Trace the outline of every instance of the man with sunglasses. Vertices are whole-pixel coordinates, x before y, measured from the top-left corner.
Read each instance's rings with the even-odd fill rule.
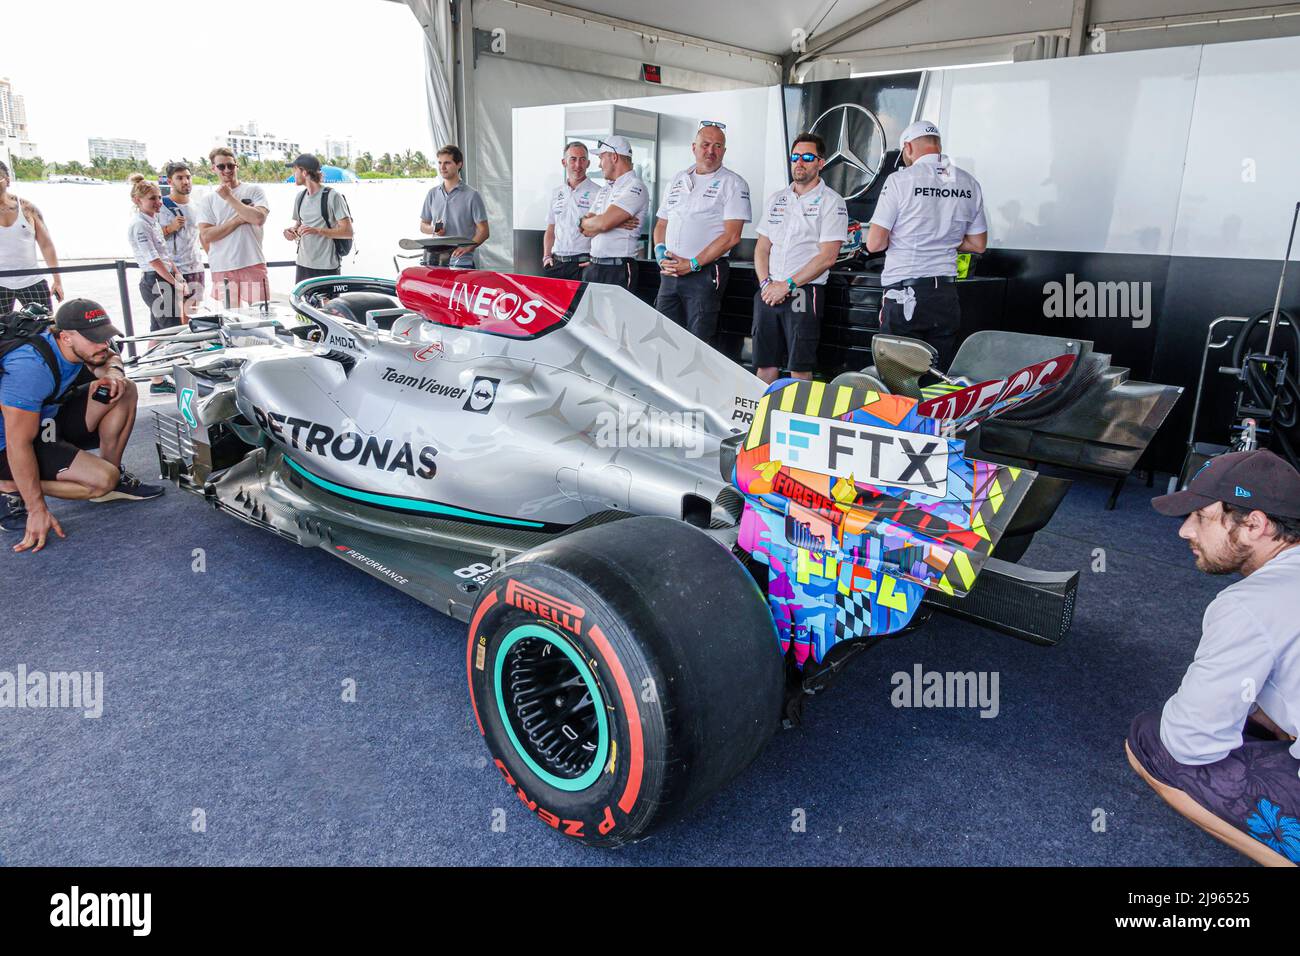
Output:
[[[885,290],[881,313],[881,331],[921,339],[938,349],[937,366],[945,371],[955,355],[960,328],[960,307],[955,285],[958,253],[984,253],[987,242],[987,226],[980,183],[969,173],[955,167],[941,149],[940,131],[932,122],[922,120],[908,126],[901,136],[903,169],[894,172],[883,185],[865,242],[870,252],[887,251],[881,280]]]
[[[544,274],[548,277],[582,281],[590,260],[591,239],[582,234],[579,223],[590,210],[600,190],[598,185],[585,175],[589,165],[588,149],[581,141],[575,141],[566,145],[562,158],[562,166],[566,172],[565,183],[558,187],[552,195],[548,210],[542,262]]]
[[[660,288],[654,305],[658,311],[686,327],[696,336],[712,346],[729,272],[728,254],[739,243],[744,223],[751,220],[750,188],[742,177],[721,165],[726,151],[725,124],[703,120],[691,145],[695,163],[672,178],[658,212],[654,233],[655,257],[661,269]]]
[[[767,383],[774,382],[782,365],[796,378],[809,380],[816,364],[825,299],[824,287],[828,274],[848,236],[848,218],[845,200],[822,181],[819,174],[825,163],[825,142],[815,133],[801,133],[795,140],[790,154],[792,184],[768,197],[757,230],[759,235],[755,250],[755,273],[760,287],[754,301],[752,351],[757,376]]]
[[[598,156],[605,182],[592,205],[591,211],[580,219],[580,228],[583,235],[591,239],[591,264],[586,269],[583,276],[586,281],[620,285],[632,292],[635,288],[641,223],[648,210],[649,195],[646,185],[635,173],[632,166],[632,150],[629,140],[623,136],[611,136],[598,141]]]
[[[211,151],[209,157],[220,184],[199,204],[197,220],[201,245],[208,251],[213,283],[212,296],[228,308],[268,301],[270,296],[266,259],[262,249],[263,226],[270,211],[264,190],[258,185],[240,183],[238,179],[238,160],[229,148],[220,145]]]

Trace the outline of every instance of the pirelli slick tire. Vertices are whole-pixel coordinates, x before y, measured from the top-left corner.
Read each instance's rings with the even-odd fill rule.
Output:
[[[776,632],[765,599],[749,574],[727,549],[699,529],[670,518],[639,516],[581,531],[521,555],[493,576],[477,602],[468,634],[467,671],[475,717],[500,773],[523,805],[556,830],[590,845],[612,847],[635,841],[714,794],[753,760],[778,726],[783,696],[783,669]]]

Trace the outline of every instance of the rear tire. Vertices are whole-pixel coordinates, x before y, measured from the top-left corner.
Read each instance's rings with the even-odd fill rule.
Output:
[[[700,530],[668,517],[641,517],[618,521],[566,536],[520,556],[495,575],[478,599],[469,632],[467,670],[475,716],[499,771],[524,805],[548,825],[589,845],[611,847],[635,841],[714,794],[755,758],[779,724],[783,695],[783,669],[777,636],[765,599],[744,567],[719,543]]]

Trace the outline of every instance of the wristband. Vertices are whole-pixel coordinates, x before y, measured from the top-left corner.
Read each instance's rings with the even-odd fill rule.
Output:
[[[769,277],[763,279],[760,283],[760,290],[765,288],[774,281],[772,279],[769,275]]]
[[[797,286],[795,282],[792,277],[787,278],[786,282],[790,291],[792,292],[796,290]]]
[[[692,272],[698,272],[700,269],[700,264],[696,258],[692,257],[689,261]]]
[[[658,243],[655,247],[654,252],[654,256],[656,260],[661,261],[666,258],[667,252],[666,244],[662,243]]]

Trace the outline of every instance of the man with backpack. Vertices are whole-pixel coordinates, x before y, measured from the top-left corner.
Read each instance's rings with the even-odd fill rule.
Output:
[[[340,274],[341,260],[351,251],[353,231],[349,208],[342,194],[322,185],[322,172],[319,160],[312,154],[302,154],[287,165],[292,167],[296,184],[304,187],[295,200],[293,226],[286,228],[283,234],[287,240],[298,242],[295,284],[313,277]]]
[[[45,503],[46,496],[69,500],[142,500],[161,496],[162,488],[144,484],[121,467],[121,458],[136,419],[137,386],[126,378],[121,359],[108,343],[120,334],[99,304],[86,299],[73,299],[61,305],[51,329],[45,311],[36,306],[0,319],[0,528],[25,533],[14,551],[42,550],[50,533],[66,536]]]

